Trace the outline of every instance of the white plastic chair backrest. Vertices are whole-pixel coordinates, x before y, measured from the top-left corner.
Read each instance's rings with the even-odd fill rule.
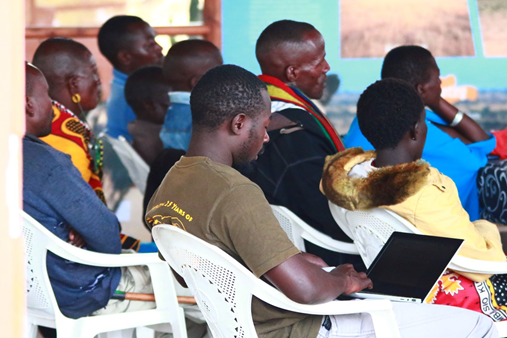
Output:
[[[161,253],[173,269],[184,278],[194,297],[212,332],[213,338],[246,337],[257,337],[251,313],[251,303],[253,290],[257,282],[255,277],[252,273],[223,251],[176,227],[169,225],[158,225],[151,231]]]
[[[300,251],[305,251],[305,240],[317,246],[325,249],[331,251],[348,254],[359,254],[356,246],[352,243],[336,240],[329,236],[313,228],[313,227],[306,223],[291,211],[285,207],[276,205],[271,205],[272,211],[278,220],[280,225],[287,234],[289,238]]]
[[[340,207],[329,201],[329,208],[332,215],[335,221],[341,229],[349,238],[353,239],[353,234],[351,230],[349,228],[345,215],[348,210],[345,209]]]
[[[105,136],[118,156],[120,160],[127,170],[132,181],[141,192],[144,196],[145,191],[147,179],[150,169],[148,165],[140,156],[123,136],[119,136],[118,139],[112,137],[106,134]]]
[[[27,273],[26,277],[27,279],[27,304],[29,312],[32,310],[50,316],[61,315],[47,274],[46,262],[47,248],[51,246],[52,237],[46,234],[51,233],[25,212],[21,211],[23,222],[22,230],[25,246],[25,253]]]
[[[306,250],[304,240],[302,236],[303,230],[291,216],[292,212],[285,208],[281,206],[271,205],[272,210],[279,223],[282,228],[287,234],[292,243],[301,251],[305,252]]]
[[[388,210],[380,208],[364,211],[344,211],[345,216],[348,227],[351,232],[355,243],[366,267],[369,267],[383,246],[394,231],[421,234],[421,232],[405,219]]]

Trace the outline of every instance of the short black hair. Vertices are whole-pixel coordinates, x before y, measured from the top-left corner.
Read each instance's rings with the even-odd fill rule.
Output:
[[[256,54],[257,58],[262,55],[268,53],[274,49],[278,49],[281,44],[290,43],[298,43],[303,41],[305,35],[308,33],[317,30],[314,26],[308,23],[289,20],[281,20],[272,23],[263,30],[256,43]]]
[[[403,80],[415,86],[415,85],[428,82],[430,77],[430,70],[436,66],[435,60],[430,51],[422,47],[413,45],[409,45],[405,46],[401,46],[393,49],[385,56],[381,72],[381,78],[395,78]]]
[[[407,82],[399,79],[388,78],[376,82],[368,87],[361,95],[357,104],[357,117],[360,129],[363,134],[376,150],[388,149],[396,147],[403,137],[414,125],[421,117],[424,107],[422,100],[413,86]]]
[[[169,90],[169,86],[164,80],[162,68],[158,66],[147,66],[149,67],[144,67],[137,70],[129,76],[126,82],[124,90],[125,99],[137,115],[143,102],[147,99],[153,99],[155,96],[160,95],[161,90],[168,92]]]
[[[129,26],[136,23],[146,22],[137,16],[119,15],[121,16],[115,16],[106,21],[99,30],[98,37],[98,44],[101,52],[109,61],[115,67],[117,63],[117,55],[120,50],[129,48],[127,36],[129,32]]]
[[[191,92],[190,102],[192,118],[193,129],[204,129],[213,130],[227,120],[238,114],[243,113],[254,119],[261,114],[263,105],[262,90],[267,90],[266,85],[256,76],[250,72],[236,65],[222,65],[214,68],[208,71],[198,82]]]

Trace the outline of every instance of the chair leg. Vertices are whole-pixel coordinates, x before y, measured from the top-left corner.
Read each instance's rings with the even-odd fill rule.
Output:
[[[25,337],[32,338],[37,338],[38,326],[34,324],[28,324],[27,327],[27,336]]]
[[[397,322],[396,321],[392,310],[382,310],[380,311],[371,311],[369,312],[372,318],[373,323],[375,331],[376,338],[400,338],[400,335]]]
[[[135,334],[135,328],[131,329],[127,329],[116,331],[112,331],[104,333],[99,334],[99,337],[102,338],[131,338],[135,337],[134,332]]]
[[[57,338],[80,338],[81,336],[79,330],[75,330],[75,327],[73,326],[59,326],[57,329]]]
[[[184,310],[180,307],[179,306],[177,315],[175,317],[175,321],[172,322],[172,330],[174,338],[187,338],[187,332],[185,319],[184,314]]]

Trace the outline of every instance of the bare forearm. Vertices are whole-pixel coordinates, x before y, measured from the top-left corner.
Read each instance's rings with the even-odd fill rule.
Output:
[[[465,114],[460,122],[456,126],[452,127],[465,138],[469,140],[473,143],[486,140],[490,138],[490,137],[475,121]],[[434,107],[430,107],[433,111],[449,124],[453,121],[456,116],[458,109],[449,103],[445,100],[441,98],[438,105]]]
[[[299,255],[290,258],[280,265],[267,272],[264,276],[274,285],[288,297],[297,302],[307,304],[315,304],[327,302],[333,300],[342,294],[347,294],[361,290],[367,287],[371,286],[371,281],[363,274],[359,275],[351,266],[344,266],[354,271],[350,275],[348,270],[339,269],[328,273],[316,265],[309,262]]]

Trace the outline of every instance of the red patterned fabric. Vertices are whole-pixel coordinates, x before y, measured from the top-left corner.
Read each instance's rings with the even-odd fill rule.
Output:
[[[507,309],[506,305],[507,293],[507,275],[495,275],[483,282],[475,282],[453,271],[447,270],[438,282],[425,302],[429,304],[437,304],[446,305],[464,308],[485,314],[495,321],[502,321],[507,320]]]
[[[492,131],[492,134],[495,136],[496,140],[496,145],[495,149],[491,152],[492,155],[496,155],[503,159],[507,159],[507,129],[503,129],[505,130],[496,131]]]

